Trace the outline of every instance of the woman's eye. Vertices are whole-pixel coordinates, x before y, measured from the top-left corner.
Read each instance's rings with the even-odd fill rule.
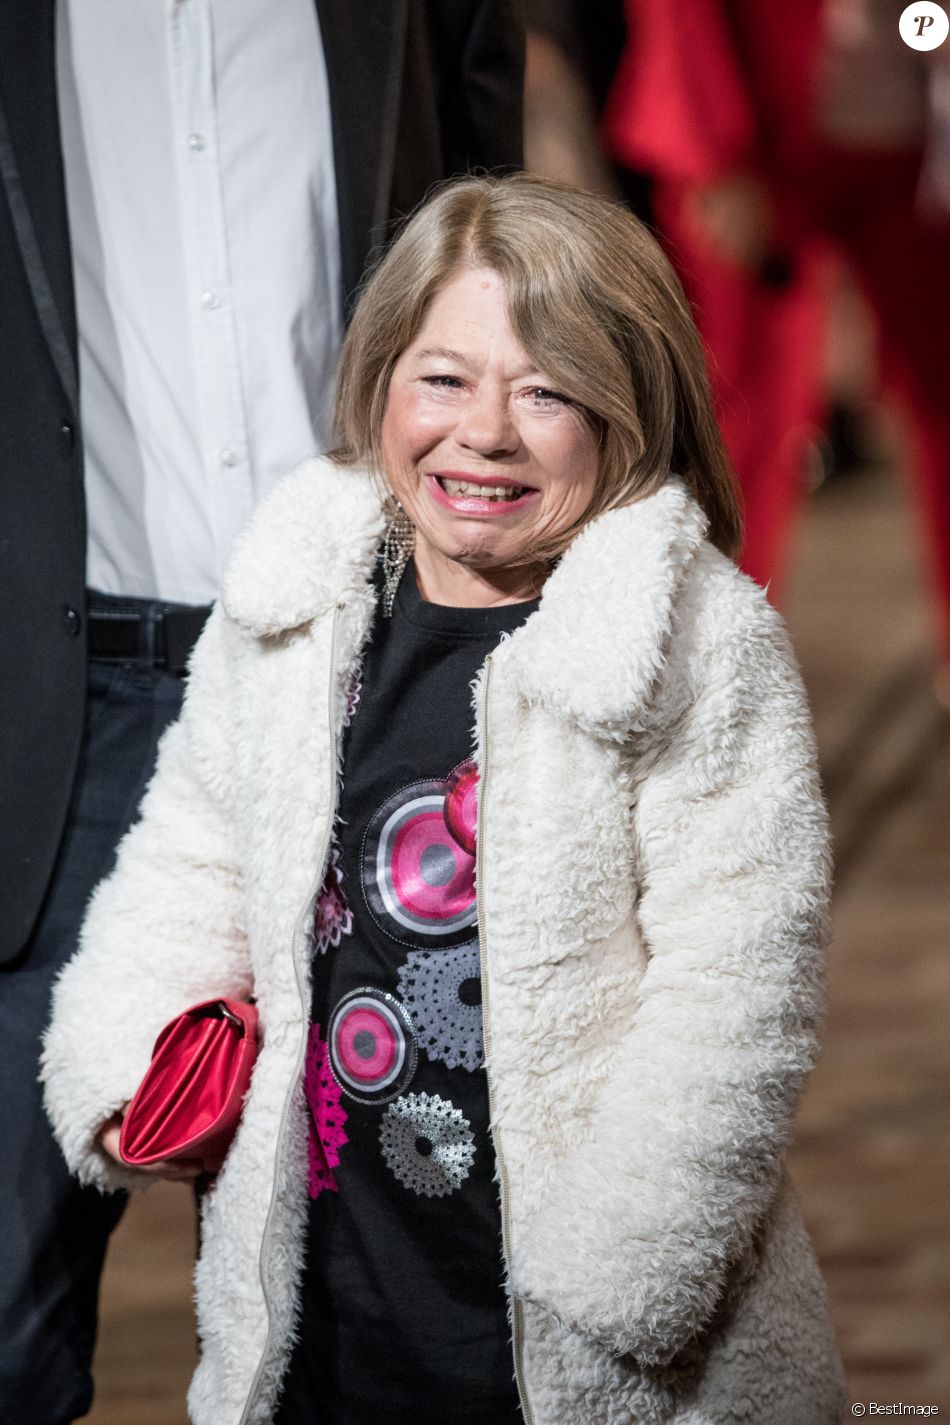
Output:
[[[443,375],[429,375],[422,378],[425,383],[437,389],[450,390],[461,389],[462,383],[460,379],[453,376]]]
[[[565,405],[570,404],[569,398],[561,393],[549,388],[539,387],[530,388],[527,393],[536,405]]]

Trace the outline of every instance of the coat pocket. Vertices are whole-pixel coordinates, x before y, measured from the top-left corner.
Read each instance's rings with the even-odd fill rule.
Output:
[[[528,1399],[536,1425],[632,1425],[678,1425],[690,1400],[695,1399],[703,1369],[702,1353],[695,1349],[684,1351],[676,1360],[662,1367],[646,1367],[631,1356],[616,1356],[600,1341],[578,1329],[568,1327],[536,1302],[524,1302],[525,1342],[525,1377]]]

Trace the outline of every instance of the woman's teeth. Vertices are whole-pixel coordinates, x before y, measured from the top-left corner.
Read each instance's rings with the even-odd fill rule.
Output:
[[[473,482],[437,477],[441,486],[447,493],[457,495],[470,495],[493,501],[514,501],[523,494],[526,487],[508,486],[490,486]]]

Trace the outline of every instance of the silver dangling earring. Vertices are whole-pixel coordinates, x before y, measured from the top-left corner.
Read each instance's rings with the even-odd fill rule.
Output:
[[[402,575],[414,549],[415,539],[415,529],[407,513],[398,501],[393,498],[391,504],[393,511],[386,530],[383,552],[383,563],[384,585],[381,597],[382,615],[387,618],[391,617],[396,593]]]

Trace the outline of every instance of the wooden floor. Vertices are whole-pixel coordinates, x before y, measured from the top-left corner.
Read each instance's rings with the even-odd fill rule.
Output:
[[[813,499],[801,530],[786,612],[811,694],[836,838],[838,877],[825,1051],[807,1092],[792,1159],[793,1174],[827,1279],[842,1352],[856,1400],[938,1405],[950,1417],[950,777],[950,721],[931,693],[929,612],[919,585],[915,529],[897,482],[883,472],[826,487]],[[97,1398],[91,1425],[185,1425],[184,1390],[195,1360],[189,1281],[194,1228],[187,1189],[162,1185],[135,1199],[114,1241],[103,1290]]]

